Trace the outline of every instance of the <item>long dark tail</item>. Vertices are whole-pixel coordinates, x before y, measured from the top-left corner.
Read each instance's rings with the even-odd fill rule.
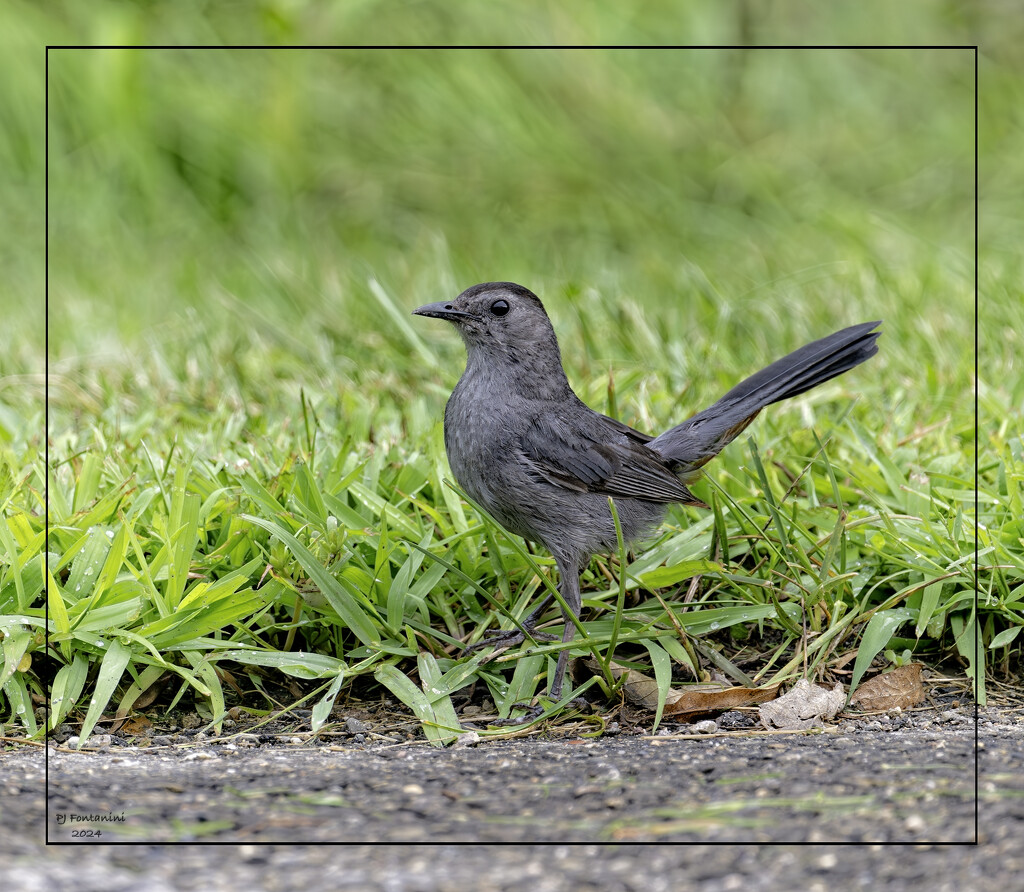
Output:
[[[686,475],[696,471],[717,454],[730,442],[768,405],[800,394],[851,369],[878,352],[876,341],[881,332],[871,331],[882,323],[875,321],[849,327],[806,345],[747,378],[710,407],[647,443],[647,447],[663,456],[673,470],[685,479]]]

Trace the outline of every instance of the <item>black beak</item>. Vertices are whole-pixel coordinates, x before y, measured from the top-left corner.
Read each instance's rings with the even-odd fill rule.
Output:
[[[472,314],[454,309],[453,305],[449,302],[437,302],[430,304],[424,305],[413,311],[413,315],[419,315],[432,318],[438,318],[453,322],[457,321],[461,318],[472,318]]]

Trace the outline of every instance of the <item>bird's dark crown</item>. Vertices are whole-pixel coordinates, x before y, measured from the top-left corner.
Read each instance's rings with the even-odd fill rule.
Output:
[[[461,293],[456,299],[456,303],[472,300],[477,297],[494,293],[496,297],[507,294],[532,302],[543,311],[543,305],[538,296],[523,286],[510,282],[489,282],[472,286]]]

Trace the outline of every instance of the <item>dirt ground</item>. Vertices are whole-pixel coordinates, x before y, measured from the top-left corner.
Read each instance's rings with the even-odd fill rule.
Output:
[[[698,736],[686,725],[658,737],[624,734],[591,739],[553,727],[544,734],[443,750],[413,740],[378,742],[359,719],[337,738],[243,732],[214,740],[193,732],[153,736],[146,747],[120,745],[117,737],[97,751],[19,746],[0,752],[3,792],[0,846],[7,889],[189,889],[677,889],[700,880],[702,889],[873,888],[885,877],[888,889],[1013,889],[1024,871],[1024,712],[985,708],[975,728],[973,709],[938,709],[849,721],[815,734],[767,734],[745,729]],[[802,843],[858,843],[853,847],[806,846]],[[239,843],[233,850],[201,843]],[[653,843],[693,843],[697,846],[665,847]],[[331,842],[357,843],[341,848],[322,847]]]

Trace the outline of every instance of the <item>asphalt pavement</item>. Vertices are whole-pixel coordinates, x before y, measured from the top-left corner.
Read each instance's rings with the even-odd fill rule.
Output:
[[[265,743],[253,734],[150,746],[106,746],[97,751],[19,745],[0,752],[3,789],[0,846],[6,888],[89,890],[296,889],[311,890],[670,889],[843,889],[1012,890],[1024,872],[1024,715],[1018,710],[983,710],[976,730],[971,709],[844,723],[827,730],[802,734],[679,733],[588,738],[550,734],[440,750],[419,742],[327,744],[299,736]]]

